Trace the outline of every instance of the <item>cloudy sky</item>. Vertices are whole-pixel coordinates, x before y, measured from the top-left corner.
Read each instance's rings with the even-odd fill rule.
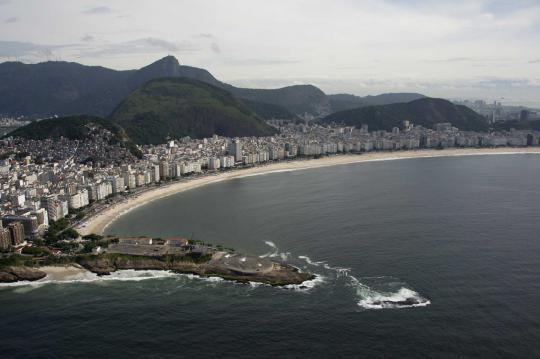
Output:
[[[496,99],[509,103],[540,103],[540,0],[309,0],[117,0],[113,1],[55,0],[0,0],[0,61],[17,60],[31,63],[50,60],[74,61],[90,65],[101,65],[117,69],[138,68],[169,54],[175,55],[182,64],[206,68],[221,80],[242,86],[267,88],[300,83],[313,83],[328,93],[352,93],[360,95],[402,91],[422,92],[430,96]]]

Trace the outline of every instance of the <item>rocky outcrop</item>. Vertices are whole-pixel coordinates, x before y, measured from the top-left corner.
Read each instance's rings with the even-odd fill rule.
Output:
[[[315,277],[309,273],[303,273],[296,268],[286,264],[274,262],[257,257],[232,254],[225,252],[218,252],[211,255],[192,256],[186,255],[145,256],[113,253],[107,253],[99,255],[79,255],[69,259],[84,268],[99,275],[107,275],[118,270],[170,270],[178,273],[193,274],[205,277],[220,277],[224,279],[245,283],[256,282],[277,286],[293,284],[300,284]],[[46,273],[38,269],[25,266],[7,266],[0,269],[0,283],[5,283],[21,281],[34,281],[45,277]]]
[[[180,273],[185,273],[194,274],[207,277],[215,276],[230,280],[241,282],[259,282],[277,286],[293,284],[300,284],[307,280],[310,280],[314,278],[313,274],[300,272],[297,268],[285,264],[273,263],[272,268],[263,272],[244,271],[229,267],[213,261],[198,262],[190,258],[168,256],[160,257],[138,256],[130,256],[114,254],[105,254],[103,255],[94,255],[82,256],[77,258],[77,263],[90,271],[99,275],[106,275],[118,270],[132,269],[139,270],[169,270]]]
[[[0,269],[0,283],[7,283],[21,281],[35,281],[44,278],[46,275],[46,273],[38,269],[29,267],[21,266],[11,266]]]

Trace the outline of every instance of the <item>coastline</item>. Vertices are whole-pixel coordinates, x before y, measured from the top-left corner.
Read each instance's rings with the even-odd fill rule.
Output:
[[[505,147],[503,148],[475,148],[432,150],[419,150],[388,152],[371,152],[359,154],[346,154],[316,159],[308,159],[304,160],[298,159],[267,164],[229,172],[218,172],[214,175],[208,175],[181,182],[175,182],[141,193],[122,202],[117,203],[94,215],[75,228],[82,236],[93,233],[102,234],[108,226],[121,216],[138,207],[159,199],[182,192],[226,180],[266,174],[301,170],[356,163],[405,159],[483,155],[540,154],[540,147],[531,147],[519,148]]]

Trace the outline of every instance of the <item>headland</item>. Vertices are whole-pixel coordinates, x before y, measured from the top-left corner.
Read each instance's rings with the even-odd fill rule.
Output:
[[[99,247],[91,254],[82,254],[48,259],[42,262],[23,257],[14,257],[0,267],[0,283],[6,283],[22,281],[37,281],[46,277],[61,277],[69,272],[87,270],[100,276],[108,275],[119,270],[150,270],[171,271],[176,273],[191,274],[203,277],[218,277],[228,280],[245,283],[253,282],[266,284],[274,286],[299,285],[306,281],[314,279],[314,275],[303,272],[296,268],[287,264],[275,262],[264,258],[240,254],[231,249],[199,243],[195,243],[185,238],[177,237],[167,239],[143,237],[131,238],[109,238],[106,248]]]

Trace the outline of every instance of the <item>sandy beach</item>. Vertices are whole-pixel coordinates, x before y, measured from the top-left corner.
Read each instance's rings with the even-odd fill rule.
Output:
[[[208,175],[187,181],[175,182],[144,192],[112,206],[89,218],[76,228],[83,236],[91,233],[102,234],[107,226],[120,216],[137,207],[161,198],[209,184],[231,179],[277,172],[289,171],[365,162],[428,157],[445,157],[479,155],[514,154],[540,154],[540,148],[528,147],[526,148],[462,149],[426,150],[391,152],[376,152],[360,154],[348,154],[325,157],[318,159],[284,161],[250,168],[226,172],[219,172],[213,175]]]
[[[66,265],[50,266],[45,266],[38,268],[43,272],[47,273],[47,277],[41,281],[53,281],[60,282],[77,280],[84,279],[88,277],[97,277],[95,275],[84,268],[78,265],[74,264],[70,264]]]

